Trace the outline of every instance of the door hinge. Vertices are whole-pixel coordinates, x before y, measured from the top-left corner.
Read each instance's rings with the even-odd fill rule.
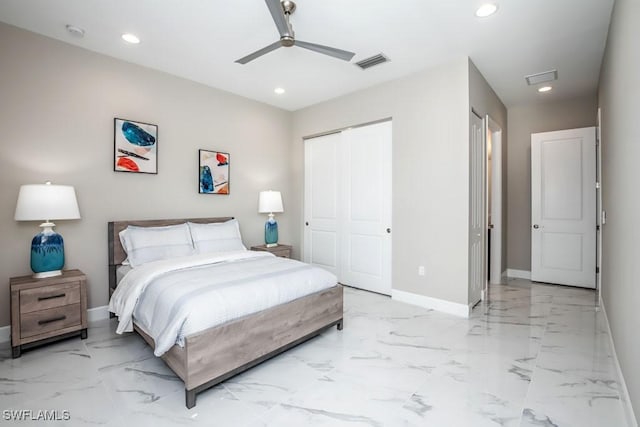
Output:
[[[598,189],[600,189],[600,183],[598,182],[595,183],[595,188]]]
[[[598,267],[596,267],[596,274],[599,274],[600,272],[600,268]]]
[[[600,225],[596,225],[596,231],[599,231],[600,229]]]

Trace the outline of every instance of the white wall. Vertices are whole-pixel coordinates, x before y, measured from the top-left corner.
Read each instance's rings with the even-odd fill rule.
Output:
[[[595,126],[597,113],[596,98],[595,93],[582,97],[559,101],[537,103],[510,107],[508,111],[509,128],[508,133],[508,164],[507,177],[508,185],[507,192],[508,196],[507,217],[507,267],[511,269],[527,271],[531,269],[531,133]]]
[[[640,200],[638,189],[640,181],[640,129],[637,116],[640,111],[640,50],[637,45],[640,38],[640,3],[636,0],[616,0],[612,17],[601,75],[598,101],[602,112],[603,207],[607,212],[607,223],[603,227],[603,238],[602,293],[619,361],[636,414],[640,409],[640,371],[637,364],[640,359],[640,340],[638,336],[640,293]]]
[[[395,289],[467,305],[468,260],[468,140],[468,59],[465,57],[450,63],[297,111],[293,117],[293,138],[291,143],[292,201],[297,208],[293,214],[295,241],[300,243],[303,230],[303,186],[304,182],[303,137],[355,125],[392,117],[393,123],[393,170],[393,226],[392,284]],[[426,276],[418,276],[417,272],[420,265],[425,266]]]
[[[75,186],[82,217],[79,221],[60,221],[57,230],[65,237],[66,268],[81,268],[88,276],[89,307],[107,305],[107,222],[111,220],[219,216],[234,216],[239,219],[246,245],[262,243],[264,216],[257,213],[258,191],[271,188],[283,191],[285,213],[278,216],[282,241],[293,241],[291,216],[292,206],[290,174],[291,113],[195,83],[97,54],[0,23],[0,128],[2,132],[0,139],[0,234],[3,238],[0,256],[0,327],[9,324],[9,277],[30,274],[29,262],[30,240],[38,231],[37,222],[17,223],[13,218],[18,191],[21,184],[51,181]],[[159,128],[158,151],[159,155],[158,176],[113,172],[113,117],[119,117],[157,124]],[[224,151],[231,153],[229,196],[197,194],[198,148]]]

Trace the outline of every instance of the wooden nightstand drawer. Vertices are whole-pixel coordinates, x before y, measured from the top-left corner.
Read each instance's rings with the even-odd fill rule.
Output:
[[[22,338],[26,338],[82,324],[81,323],[81,311],[80,304],[69,305],[23,314],[20,320],[20,329]]]
[[[71,304],[76,304],[80,302],[80,282],[52,285],[44,287],[24,290],[20,290],[20,312],[24,314],[47,309],[64,306]]]

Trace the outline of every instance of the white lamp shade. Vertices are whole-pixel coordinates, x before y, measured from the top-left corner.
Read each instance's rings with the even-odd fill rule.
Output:
[[[281,194],[279,191],[261,191],[259,197],[259,213],[279,213],[284,211],[283,206]]]
[[[35,184],[33,185],[23,185],[20,189],[14,217],[15,221],[32,221],[55,220],[79,219],[80,215],[75,193],[74,187],[63,185],[41,184]]]

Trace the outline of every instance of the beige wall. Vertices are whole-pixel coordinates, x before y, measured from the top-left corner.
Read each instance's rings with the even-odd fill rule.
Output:
[[[640,411],[640,371],[637,364],[640,359],[640,340],[638,336],[640,292],[640,228],[638,224],[640,217],[640,200],[638,189],[640,181],[640,129],[637,116],[640,109],[640,51],[637,44],[640,39],[640,3],[636,0],[616,0],[614,8],[600,80],[599,103],[602,115],[603,207],[607,213],[607,221],[603,228],[602,293],[618,357],[635,412]]]
[[[516,106],[508,108],[508,127],[507,214],[507,268],[512,269],[530,271],[531,245],[530,233],[531,201],[531,146],[530,139],[531,133],[535,133],[592,126],[596,125],[597,104],[595,94],[585,97],[557,102]]]
[[[393,206],[392,285],[395,289],[460,303],[467,304],[468,198],[468,59],[462,58],[457,61],[332,100],[295,112],[293,120],[292,159],[293,204],[298,207],[295,213],[296,233],[295,241],[300,243],[303,230],[303,198],[304,164],[303,137],[323,132],[391,117],[393,121]],[[426,266],[426,276],[418,276],[417,270],[420,265]]]
[[[9,325],[8,281],[11,276],[29,274],[29,242],[38,230],[37,222],[17,223],[13,218],[18,191],[21,184],[51,181],[75,186],[82,217],[79,221],[60,221],[57,229],[64,236],[68,268],[80,268],[88,274],[90,308],[107,304],[107,221],[121,219],[187,217],[232,215],[239,219],[246,244],[262,243],[264,216],[257,213],[258,191],[271,188],[283,191],[285,213],[278,216],[282,241],[292,241],[290,167],[291,113],[175,77],[120,61],[5,25],[0,23],[0,128],[2,132],[0,139],[0,234],[3,238],[0,259],[0,326]],[[159,128],[159,174],[154,176],[112,172],[113,117],[119,117],[157,124]],[[199,147],[231,153],[231,194],[227,196],[197,194],[197,156]]]
[[[506,218],[507,194],[507,182],[506,178],[507,166],[507,112],[506,108],[471,60],[469,60],[469,97],[470,107],[483,118],[488,115],[499,125],[502,130],[501,152],[502,174],[502,182],[503,192],[502,199],[501,256],[501,265],[503,272],[506,268],[506,244],[507,238],[506,234],[507,224]],[[490,181],[487,181],[487,188],[490,188]]]

